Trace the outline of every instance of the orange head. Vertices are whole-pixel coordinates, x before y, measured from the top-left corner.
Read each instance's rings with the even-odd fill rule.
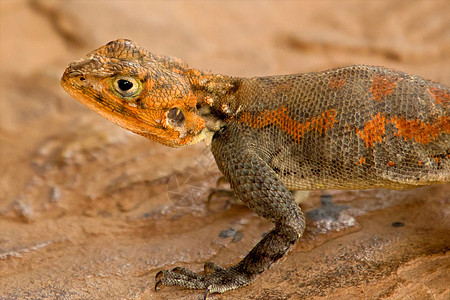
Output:
[[[193,72],[188,67],[175,59],[151,54],[129,40],[120,39],[109,43],[102,47],[88,54],[86,58],[77,61],[69,65],[62,76],[61,85],[71,96],[109,120],[131,131],[163,144],[173,147],[179,147],[197,142],[204,137],[205,121],[196,114],[197,99],[192,92],[188,77],[188,72]]]

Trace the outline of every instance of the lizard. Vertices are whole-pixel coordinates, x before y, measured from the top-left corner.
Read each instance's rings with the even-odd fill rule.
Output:
[[[170,147],[180,147],[193,144],[203,140],[209,145],[218,167],[228,181],[236,196],[254,212],[274,223],[273,229],[236,265],[222,267],[210,262],[205,263],[205,272],[200,274],[181,267],[157,272],[155,280],[155,291],[162,286],[179,286],[191,289],[205,289],[204,299],[212,293],[221,293],[250,284],[263,272],[280,259],[297,243],[305,229],[305,217],[299,206],[295,203],[291,191],[299,190],[348,189],[365,189],[374,188],[403,189],[437,183],[450,183],[450,87],[413,75],[381,67],[361,65],[355,65],[318,72],[247,78],[220,75],[192,68],[178,59],[152,54],[130,40],[120,39],[108,43],[67,67],[61,79],[62,86],[71,96],[109,120],[133,132]]]

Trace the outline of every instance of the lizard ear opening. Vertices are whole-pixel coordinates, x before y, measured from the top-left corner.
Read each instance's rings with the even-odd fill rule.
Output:
[[[169,124],[173,126],[174,127],[179,127],[183,125],[185,121],[185,116],[181,109],[174,107],[168,111],[167,116]]]
[[[127,100],[130,100],[130,98],[134,98],[136,96],[140,93],[142,89],[142,85],[139,81],[132,77],[128,76],[117,76],[113,81],[113,86],[114,90],[118,95]]]

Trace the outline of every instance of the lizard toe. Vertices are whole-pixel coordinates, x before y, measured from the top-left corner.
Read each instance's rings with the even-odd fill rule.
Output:
[[[181,267],[176,267],[170,272],[172,272],[184,275],[188,277],[195,278],[197,278],[202,275],[200,275],[188,269]]]
[[[204,265],[204,270],[206,274],[211,273],[219,271],[223,271],[224,269],[224,268],[212,262],[206,262]]]
[[[155,291],[158,291],[162,285],[167,286],[179,286],[191,289],[206,289],[204,296],[204,300],[209,294],[216,293],[221,293],[247,285],[252,281],[248,275],[233,268],[223,268],[211,262],[207,262],[205,265],[205,271],[211,271],[213,272],[205,275],[196,273],[188,269],[180,267],[177,267],[172,270],[166,270],[158,272],[156,276]]]

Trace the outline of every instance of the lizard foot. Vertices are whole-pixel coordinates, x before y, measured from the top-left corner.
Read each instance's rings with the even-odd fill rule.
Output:
[[[156,281],[155,286],[155,292],[162,286],[179,286],[191,289],[206,289],[204,296],[205,300],[210,293],[221,293],[247,285],[251,282],[250,276],[239,270],[235,267],[223,268],[211,262],[207,262],[204,267],[205,273],[209,274],[198,274],[188,269],[180,267],[177,267],[171,270],[165,270],[158,272],[155,278]]]

